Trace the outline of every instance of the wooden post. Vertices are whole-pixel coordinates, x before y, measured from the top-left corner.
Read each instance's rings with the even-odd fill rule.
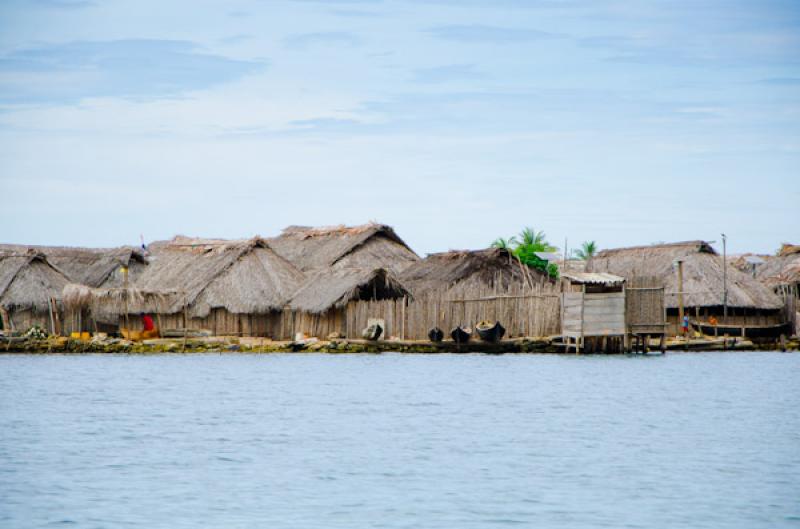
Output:
[[[187,328],[188,322],[187,311],[187,307],[188,301],[186,293],[184,291],[183,317],[183,324],[184,332],[182,348],[182,352],[185,352],[187,339]]]
[[[55,326],[53,314],[52,298],[48,298],[48,307],[49,317],[50,323],[51,335],[55,335]]]
[[[402,313],[401,317],[402,321],[401,325],[401,340],[405,340],[406,328],[406,308],[407,298],[408,297],[404,296],[402,302],[402,308],[401,306]]]
[[[726,247],[726,235],[722,233],[723,245],[723,324],[727,326],[728,320],[728,303],[727,280],[727,270]]]
[[[581,299],[580,325],[580,344],[578,348],[576,348],[576,354],[580,354],[580,347],[585,346],[584,327],[584,314],[585,300],[586,286],[587,285],[583,284],[581,294],[582,294]]]
[[[9,315],[5,308],[0,307],[0,318],[2,318],[2,325],[4,330],[10,331],[12,330],[12,326]]]
[[[628,327],[628,321],[627,317],[628,313],[628,297],[626,287],[627,286],[623,283],[622,289],[624,298],[624,314],[623,333],[624,331],[623,340],[623,349],[625,353],[629,352],[629,337],[630,331]]]
[[[678,288],[679,322],[681,329],[683,329],[684,313],[683,285],[683,261],[679,260],[677,262],[678,267],[677,271],[678,277]],[[686,338],[686,334],[682,332],[684,334],[684,338]]]

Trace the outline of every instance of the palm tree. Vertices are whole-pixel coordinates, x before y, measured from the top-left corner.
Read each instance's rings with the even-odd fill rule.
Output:
[[[536,252],[556,252],[557,248],[549,244],[543,231],[537,231],[530,227],[525,227],[517,237],[513,236],[507,239],[501,237],[492,242],[491,246],[495,248],[501,248],[511,251],[522,263],[539,269],[547,273],[551,276],[557,278],[558,274],[557,266],[537,256]]]
[[[500,237],[491,243],[491,247],[513,251],[514,246],[518,245],[517,238],[513,236],[507,239]]]
[[[575,250],[575,255],[578,259],[586,261],[594,257],[597,251],[596,241],[585,241],[582,245],[580,249]]]
[[[530,227],[526,227],[519,233],[520,241],[519,246],[528,247],[531,251],[550,252],[557,250],[546,241],[546,234],[542,231],[537,231]]]

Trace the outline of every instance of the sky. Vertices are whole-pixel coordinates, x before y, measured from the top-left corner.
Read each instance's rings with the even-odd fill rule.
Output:
[[[176,234],[231,238],[277,235],[287,225],[391,224],[417,253],[480,248],[531,225],[559,247],[593,239],[603,248],[695,239],[718,241],[727,233],[729,252],[774,252],[783,241],[800,242],[800,2],[780,0],[211,0],[3,0],[0,4],[0,242],[86,246],[115,246],[169,238]]]

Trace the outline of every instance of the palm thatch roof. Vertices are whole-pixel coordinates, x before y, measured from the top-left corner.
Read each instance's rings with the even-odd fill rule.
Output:
[[[11,254],[18,253],[25,254],[30,251],[43,254],[53,266],[59,269],[72,282],[94,287],[105,287],[122,286],[122,275],[118,272],[121,267],[127,267],[129,271],[129,280],[134,281],[146,264],[145,257],[141,249],[128,246],[113,248],[87,248],[50,246],[17,245],[5,244],[0,246],[0,254]]]
[[[230,313],[251,314],[262,314],[282,308],[304,279],[303,274],[275,252],[266,240],[258,237],[246,240],[226,241],[202,239],[192,240],[182,237],[167,242],[151,245],[150,263],[134,285],[138,289],[153,292],[179,291],[185,299],[191,317],[206,317],[213,308],[226,308]],[[172,313],[182,310],[184,299],[171,304],[167,312]]]
[[[51,265],[43,254],[36,252],[30,252],[26,254],[6,254],[0,253],[0,306],[7,310],[25,310],[32,309],[38,312],[44,312],[48,310],[50,298],[61,299],[61,293],[68,280],[60,271]]]
[[[275,251],[304,272],[316,271],[333,266],[373,270],[377,268],[384,268],[399,272],[410,264],[420,259],[395,232],[390,226],[374,223],[369,223],[359,226],[311,227],[291,226],[283,230],[280,236],[268,240]]]
[[[478,286],[498,287],[504,289],[515,283],[521,285],[534,283],[538,284],[550,281],[547,275],[541,271],[522,264],[508,250],[499,248],[490,248],[482,250],[458,250],[428,255],[424,260],[414,263],[400,274],[401,281],[409,287],[414,295],[420,295],[431,292],[452,289],[457,285],[463,288]]]
[[[105,321],[112,321],[117,317],[125,314],[152,313],[166,313],[173,306],[182,304],[184,298],[178,290],[162,291],[148,291],[133,287],[123,288],[93,288],[69,282],[63,289],[62,296],[64,307],[69,310],[89,309],[96,320]]]
[[[289,305],[292,309],[315,314],[320,314],[334,308],[340,308],[346,305],[349,301],[362,300],[397,299],[410,294],[393,272],[384,268],[370,269],[337,267],[314,272],[300,287],[292,298]]]
[[[724,292],[723,281],[723,260],[707,242],[698,240],[675,243],[604,250],[597,254],[588,265],[590,271],[611,273],[624,277],[628,280],[639,277],[657,277],[665,288],[665,304],[667,308],[676,308],[678,304],[678,288],[675,261],[683,261],[683,278],[684,306],[689,307],[715,307],[723,305]],[[782,308],[782,302],[772,291],[751,277],[732,266],[727,266],[728,307],[773,310]]]
[[[748,274],[752,275],[754,270],[756,279],[768,286],[773,287],[780,285],[788,285],[800,283],[800,245],[784,244],[777,255],[767,255],[745,254],[730,261],[735,267]],[[758,256],[763,262],[754,266],[747,259],[753,256]]]

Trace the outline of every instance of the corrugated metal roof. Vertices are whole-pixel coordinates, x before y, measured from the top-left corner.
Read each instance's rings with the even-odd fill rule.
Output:
[[[554,262],[559,261],[563,258],[559,254],[552,252],[534,252],[535,255],[541,259],[550,262]]]
[[[610,286],[613,285],[619,285],[625,282],[624,277],[602,272],[562,272],[561,276],[577,284],[601,284]]]
[[[764,259],[758,256],[754,255],[748,255],[750,256],[745,256],[745,261],[751,264],[756,264],[754,265],[766,263]]]

